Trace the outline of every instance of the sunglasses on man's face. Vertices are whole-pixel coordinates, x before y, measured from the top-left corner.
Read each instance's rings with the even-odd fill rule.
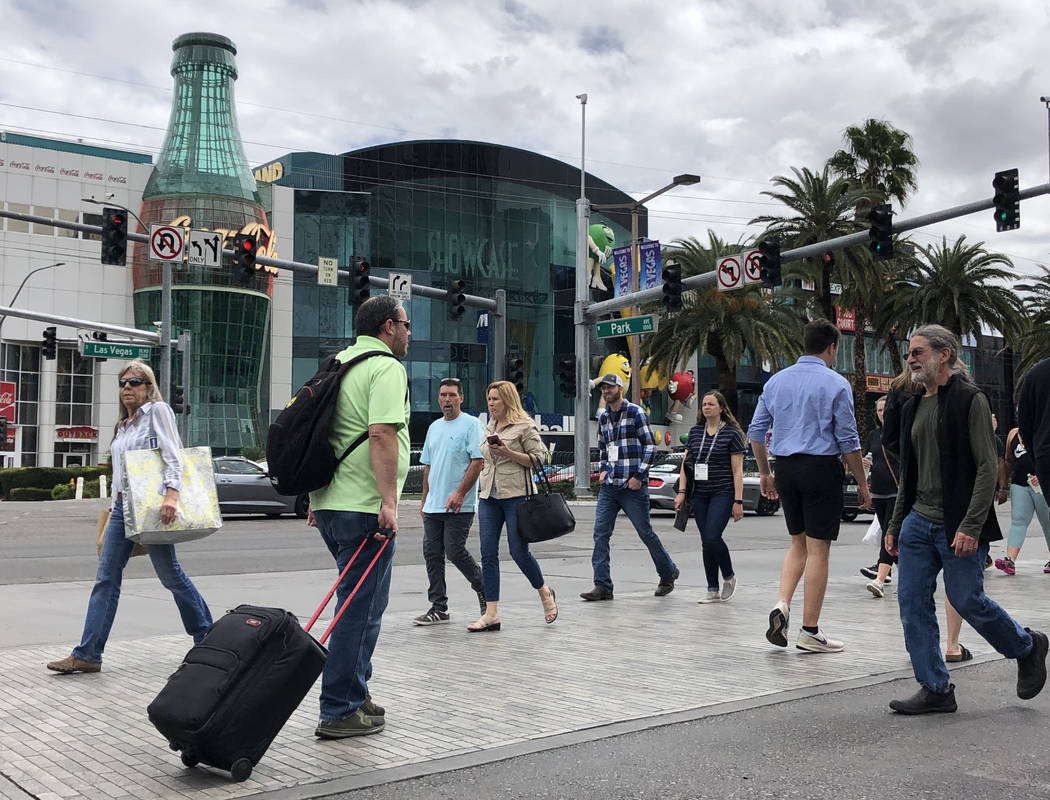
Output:
[[[137,387],[148,384],[148,381],[142,378],[134,377],[136,378],[124,378],[118,379],[118,384],[121,389],[129,385],[133,387]]]

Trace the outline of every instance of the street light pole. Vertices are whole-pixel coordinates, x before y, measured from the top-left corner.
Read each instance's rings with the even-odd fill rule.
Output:
[[[171,369],[172,285],[171,263],[165,259],[162,263],[161,316],[159,329],[160,339],[160,387],[161,395],[166,399],[170,399]],[[125,206],[108,199],[103,202],[92,198],[81,198],[83,202],[104,206],[110,206],[121,209],[134,217],[141,227],[145,235],[149,236],[149,227],[144,224],[137,214]]]
[[[581,141],[580,196],[576,203],[577,229],[575,275],[574,336],[576,356],[576,395],[574,413],[574,491],[577,497],[590,497],[589,419],[590,395],[588,384],[590,367],[589,346],[589,329],[584,316],[584,309],[589,299],[589,286],[587,264],[588,244],[587,237],[590,209],[585,192],[585,117],[587,97],[587,93],[576,95],[581,105]]]
[[[57,262],[52,264],[40,267],[30,270],[22,280],[18,288],[8,304],[8,307],[13,307],[16,300],[28,280],[33,274],[49,269],[65,265],[66,262]],[[2,327],[8,315],[0,316],[0,375],[6,376],[7,363],[6,354],[2,336]]]
[[[595,210],[629,209],[631,214],[631,293],[637,293],[640,289],[640,253],[639,220],[640,210],[647,202],[679,185],[693,185],[701,182],[701,176],[692,174],[682,174],[674,177],[671,183],[637,201],[626,203],[595,206]],[[640,336],[629,336],[628,341],[631,371],[631,401],[636,404],[640,403],[641,387],[640,364]],[[641,310],[637,307],[631,307],[628,311],[628,316],[637,316]]]

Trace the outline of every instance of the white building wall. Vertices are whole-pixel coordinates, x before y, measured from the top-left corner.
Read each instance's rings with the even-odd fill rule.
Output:
[[[275,413],[282,409],[298,387],[292,386],[292,343],[293,273],[282,269],[274,281],[274,290],[271,305],[271,420]],[[275,185],[272,189],[272,213],[269,222],[277,237],[278,254],[280,258],[291,260],[294,246],[294,188]]]

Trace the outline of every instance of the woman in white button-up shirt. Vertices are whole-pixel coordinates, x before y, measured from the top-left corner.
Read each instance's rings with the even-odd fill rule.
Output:
[[[162,522],[169,523],[175,519],[181,482],[180,440],[173,411],[161,398],[152,369],[142,361],[131,361],[121,373],[118,382],[121,408],[110,449],[114,489],[122,486],[121,455],[129,450],[158,448],[165,463],[164,479],[165,496],[160,513]],[[117,493],[104,536],[96,579],[89,601],[82,640],[67,658],[47,664],[48,669],[65,673],[100,671],[103,651],[117,610],[123,571],[134,545],[125,535],[121,494]],[[186,630],[197,644],[211,627],[212,619],[208,606],[196,588],[180,567],[172,545],[148,545],[147,550],[155,571],[165,587],[171,591]]]

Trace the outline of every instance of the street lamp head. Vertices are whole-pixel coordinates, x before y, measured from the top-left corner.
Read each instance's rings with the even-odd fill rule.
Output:
[[[701,182],[701,176],[692,174],[681,174],[673,178],[673,185],[693,185]]]

